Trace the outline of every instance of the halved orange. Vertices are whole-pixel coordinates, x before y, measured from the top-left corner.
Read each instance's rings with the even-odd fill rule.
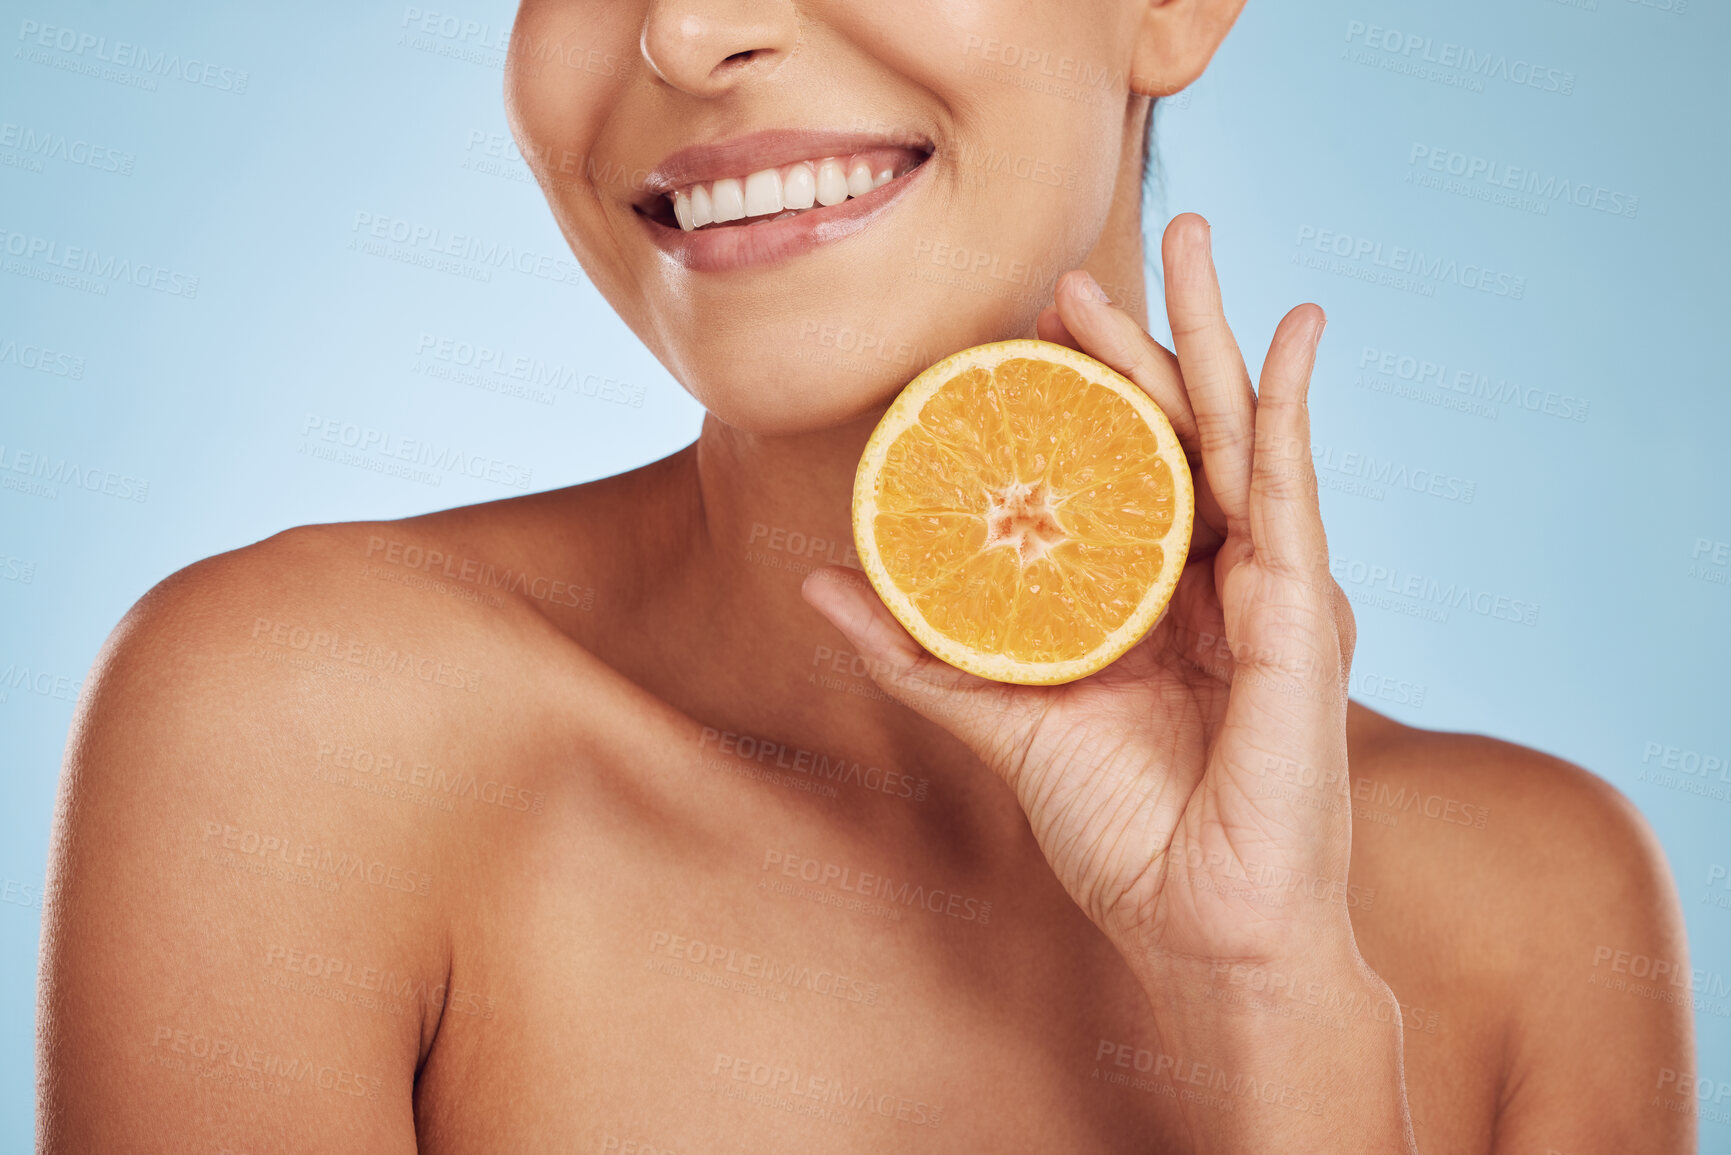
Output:
[[[1097,671],[1121,656],[1153,626],[1172,595],[1185,561],[1194,518],[1193,484],[1186,458],[1167,418],[1143,390],[1100,362],[1062,346],[1037,340],[1010,340],[969,348],[935,364],[914,379],[891,405],[866,445],[856,476],[851,515],[856,548],[872,586],[897,619],[929,652],[962,670],[997,681],[1032,685],[1065,683]]]

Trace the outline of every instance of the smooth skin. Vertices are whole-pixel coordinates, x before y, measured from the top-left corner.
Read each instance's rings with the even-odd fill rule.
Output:
[[[392,522],[306,526],[184,569],[141,598],[104,647],[74,721],[55,824],[41,982],[39,1138],[43,1151],[881,1151],[1661,1153],[1693,1148],[1688,982],[1629,989],[1616,960],[1644,956],[1688,976],[1682,917],[1661,849],[1632,805],[1586,770],[1489,738],[1413,730],[1345,698],[1356,626],[1329,568],[1310,457],[1307,400],[1322,310],[1299,305],[1276,328],[1255,387],[1228,326],[1203,219],[1180,214],[1160,244],[1173,351],[1147,336],[1141,299],[1140,142],[1149,102],[1200,76],[1242,0],[1090,0],[1070,5],[527,1],[520,12],[506,87],[515,132],[575,253],[612,306],[710,412],[696,444],[653,465],[587,485]],[[1198,481],[1198,528],[1178,595],[1149,638],[1104,672],[1060,688],[1005,687],[963,675],[924,655],[829,544],[846,542],[853,466],[878,415],[922,364],[971,343],[1032,334],[1089,352],[1144,387],[1175,423]],[[921,184],[861,233],[772,267],[695,274],[650,244],[631,180],[674,149],[771,127],[862,128],[932,142]],[[1007,284],[931,275],[938,243],[1024,269]],[[1081,88],[1004,70],[1006,44],[1093,67]],[[980,163],[992,150],[1041,159],[1057,187]],[[874,335],[877,354],[841,356],[824,329]]]

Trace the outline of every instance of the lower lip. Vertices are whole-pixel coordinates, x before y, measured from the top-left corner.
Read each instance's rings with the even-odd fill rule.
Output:
[[[724,272],[771,266],[862,231],[907,192],[928,167],[924,161],[918,167],[860,197],[852,198],[838,205],[816,207],[782,220],[769,219],[753,224],[686,231],[638,214],[656,245],[685,268],[697,272]]]

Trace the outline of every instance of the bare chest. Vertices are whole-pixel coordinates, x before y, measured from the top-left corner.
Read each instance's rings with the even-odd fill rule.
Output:
[[[545,1150],[606,1152],[976,1150],[1146,1151],[1165,1132],[1177,1090],[1116,1060],[1153,1044],[1141,993],[1116,954],[1064,895],[1036,852],[980,871],[901,840],[858,836],[855,823],[833,821],[836,806],[876,807],[893,831],[929,801],[862,773],[837,776],[829,806],[792,767],[705,750],[696,753],[682,736],[668,743],[662,773],[677,784],[651,804],[631,800],[596,821],[588,810],[559,835],[500,856],[473,896],[474,920],[455,936],[451,983],[476,994],[486,1014],[446,1014],[416,1089],[424,1151]]]
[[[1143,993],[1112,947],[1062,893],[1036,848],[981,864],[906,836],[908,812],[933,801],[884,778],[841,772],[822,792],[795,753],[761,757],[670,732],[633,771],[654,790],[551,805],[538,835],[486,855],[452,940],[452,984],[473,996],[446,1014],[415,1091],[422,1150],[449,1155],[505,1149],[608,1152],[1029,1150],[1090,1152],[1183,1151],[1180,1111],[1322,1110],[1303,1080],[1270,1088],[1257,1072],[1227,1071],[1162,1047]],[[1484,1042],[1465,1009],[1408,1024],[1408,1085],[1419,1130],[1450,1150],[1492,1106],[1475,1076]],[[1291,1010],[1318,1023],[1379,1009],[1294,1005]],[[870,806],[888,817],[879,827],[838,820]],[[1394,984],[1400,959],[1371,959]]]

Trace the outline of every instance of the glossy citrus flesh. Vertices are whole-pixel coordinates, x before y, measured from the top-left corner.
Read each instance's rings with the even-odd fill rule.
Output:
[[[1193,490],[1186,458],[1166,417],[1140,388],[1097,361],[1056,344],[1021,339],[979,346],[948,357],[919,375],[892,404],[869,441],[856,475],[852,518],[856,547],[869,580],[894,615],[927,650],[962,670],[1005,683],[1053,684],[1085,677],[1115,660],[1147,632],[1168,602],[1183,566],[1193,521]]]

